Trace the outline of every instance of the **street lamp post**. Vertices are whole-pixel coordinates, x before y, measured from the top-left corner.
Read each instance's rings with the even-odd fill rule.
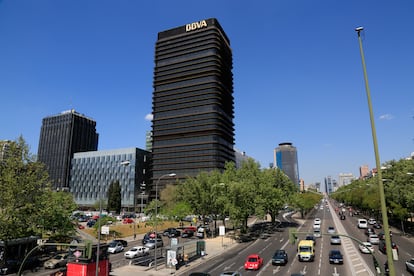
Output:
[[[95,275],[98,276],[99,276],[99,264],[100,252],[101,232],[101,228],[102,208],[102,203],[101,186],[102,186],[100,183],[99,188],[98,194],[99,202],[99,214],[97,230],[98,232],[98,238],[96,256],[96,268]],[[120,165],[127,166],[130,164],[130,161],[126,160],[120,163]],[[134,201],[135,203],[135,199],[134,197]]]
[[[155,243],[154,260],[155,270],[157,270],[157,244],[158,238],[157,231],[158,217],[157,219],[158,213],[158,185],[160,180],[164,177],[173,177],[177,175],[174,173],[168,173],[170,174],[165,174],[159,177],[156,183],[155,190],[155,228]]]
[[[386,205],[385,198],[384,187],[382,179],[381,167],[376,134],[375,125],[372,107],[370,92],[366,67],[361,37],[361,32],[365,28],[361,27],[358,27],[354,30],[357,32],[362,63],[364,76],[366,93],[368,101],[368,105],[370,117],[372,134],[375,156],[376,164],[378,179],[378,185],[380,196],[381,210],[383,221],[384,232],[389,273],[390,276],[395,276],[395,272],[392,253],[391,240],[389,228],[388,218]]]

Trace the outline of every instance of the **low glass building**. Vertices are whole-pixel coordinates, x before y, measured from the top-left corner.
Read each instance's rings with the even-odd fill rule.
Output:
[[[151,178],[150,172],[151,154],[150,152],[136,148],[125,148],[112,150],[94,151],[75,153],[71,163],[71,168],[70,191],[79,207],[83,208],[94,207],[100,198],[107,201],[107,193],[110,184],[118,180],[121,187],[121,205],[124,210],[129,211],[135,211],[144,207],[136,204],[144,204],[141,198],[142,187],[146,187]],[[139,195],[140,200],[136,200]]]

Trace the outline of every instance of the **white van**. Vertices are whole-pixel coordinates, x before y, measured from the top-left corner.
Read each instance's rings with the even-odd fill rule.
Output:
[[[359,229],[366,229],[368,226],[367,220],[365,219],[358,219],[358,225],[357,225]]]

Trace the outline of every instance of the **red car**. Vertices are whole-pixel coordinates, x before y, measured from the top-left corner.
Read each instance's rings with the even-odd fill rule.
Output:
[[[244,265],[245,270],[256,270],[260,269],[260,268],[263,264],[263,258],[262,258],[257,254],[252,254],[247,257],[247,258]]]
[[[123,224],[132,224],[133,223],[133,219],[129,218],[124,218],[123,220]]]

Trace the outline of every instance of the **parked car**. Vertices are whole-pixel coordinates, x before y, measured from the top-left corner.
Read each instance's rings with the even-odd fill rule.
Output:
[[[257,254],[252,254],[248,256],[244,264],[244,269],[247,270],[256,270],[260,269],[263,264],[263,258],[262,258]]]
[[[178,229],[174,228],[166,228],[168,229],[164,230],[163,235],[166,236],[171,237],[169,238],[174,237],[178,237],[182,234],[181,233]]]
[[[190,276],[212,276],[208,273],[202,272],[193,272],[188,275]]]
[[[361,244],[359,244],[359,249],[362,253],[369,254],[373,253],[374,251],[374,249],[371,243],[369,242],[364,242]]]
[[[126,252],[125,251],[124,256],[128,259],[136,258],[137,257],[144,256],[148,254],[149,254],[149,248],[144,246],[136,246],[134,247],[133,247]]]
[[[285,250],[277,250],[274,254],[272,258],[272,265],[286,265],[288,262],[288,256]]]
[[[97,220],[92,219],[88,220],[87,225],[87,226],[91,228],[92,227],[95,225],[96,221]]]
[[[181,235],[182,238],[189,238],[194,236],[194,231],[193,231],[189,229],[184,229]]]
[[[135,221],[131,218],[127,217],[128,218],[124,218],[122,222],[124,224],[131,224]]]
[[[411,259],[405,262],[406,269],[407,271],[412,273],[413,275],[414,273],[414,258],[411,258]]]
[[[150,249],[155,249],[155,247],[159,248],[163,247],[163,242],[162,238],[156,238],[158,239],[153,238],[151,239],[150,239],[146,242],[144,246],[149,248]]]
[[[367,240],[369,242],[372,244],[379,244],[379,239],[378,235],[374,234],[373,234],[369,235],[369,236]]]
[[[211,231],[210,231],[209,227],[205,226],[202,226],[197,229],[196,237],[197,236],[199,238],[205,238],[205,236],[209,237],[211,235]]]
[[[121,242],[113,242],[109,243],[107,251],[109,253],[114,254],[122,252],[124,249],[124,247],[123,247]]]
[[[67,263],[68,254],[66,253],[61,253],[63,254],[58,254],[54,256],[50,259],[44,262],[44,268],[52,269],[60,267],[65,267]]]
[[[333,245],[340,245],[341,243],[341,241],[340,236],[336,235],[332,235],[330,240],[330,244]]]
[[[342,254],[340,250],[334,249],[336,250],[331,250],[329,253],[329,263],[332,264],[343,264],[343,258]]]

